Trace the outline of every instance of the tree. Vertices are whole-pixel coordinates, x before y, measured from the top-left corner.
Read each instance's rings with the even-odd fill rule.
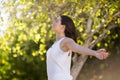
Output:
[[[29,0],[28,1],[20,0],[18,1],[11,1],[3,2],[1,8],[2,9],[9,13],[9,18],[7,23],[9,24],[7,29],[4,33],[4,35],[0,37],[0,45],[1,43],[0,50],[0,72],[0,79],[5,80],[46,80],[46,75],[45,54],[42,54],[45,53],[46,52],[45,47],[44,41],[40,39],[42,38],[40,37],[44,37],[44,35],[46,32],[44,28],[45,27],[41,28],[46,25],[44,21],[46,21],[46,14],[42,13],[40,13],[41,11],[41,7],[36,5],[33,1]],[[35,10],[37,8],[40,10]],[[45,50],[40,49],[40,48],[42,48]],[[41,50],[43,51],[41,53]],[[39,45],[42,44],[44,45]],[[2,18],[4,18],[3,16]],[[42,31],[44,32],[41,32]],[[40,34],[41,33],[43,34]]]
[[[60,9],[56,9],[56,13],[61,14],[74,15],[75,19],[77,19],[77,22],[81,22],[79,23],[78,23],[77,27],[81,26],[85,26],[84,31],[81,29],[83,28],[77,29],[82,31],[80,32],[84,32],[82,33],[84,34],[79,36],[82,37],[84,44],[83,42],[83,46],[90,48],[93,48],[96,44],[102,40],[107,37],[110,32],[110,30],[116,27],[120,27],[119,22],[120,24],[119,19],[120,15],[119,8],[119,1],[114,2],[112,1],[106,1],[108,0],[102,1],[104,0],[99,1],[85,0],[87,1],[73,2],[68,2],[61,4],[62,6],[63,7],[59,6]],[[83,55],[79,56],[76,55],[74,58],[74,61],[71,72],[73,76],[74,80],[76,80],[76,79],[79,74],[79,73],[88,57],[88,56]],[[54,13],[51,13],[51,17],[52,21],[54,19],[53,14]],[[64,12],[64,7],[66,8],[68,7],[67,11]],[[84,21],[82,24],[82,22],[80,18],[81,16]],[[68,12],[70,13],[65,13]],[[84,37],[82,36],[85,35]],[[53,6],[52,4],[51,6]],[[51,12],[53,12],[52,10]],[[81,39],[80,37],[79,39]],[[50,9],[51,11],[51,8]],[[61,12],[63,13],[60,13]]]
[[[119,5],[120,1],[118,1],[104,0],[88,0],[84,1],[80,0],[81,1],[71,0],[66,1],[62,0],[61,1],[57,0],[50,0],[52,1],[46,0],[47,1],[38,0],[32,1],[34,0],[21,0],[13,1],[2,2],[1,10],[3,7],[5,11],[9,13],[8,26],[9,26],[5,32],[3,37],[0,37],[0,43],[1,45],[0,50],[1,54],[0,55],[2,63],[1,61],[0,66],[0,79],[4,80],[9,79],[15,79],[19,80],[23,79],[28,80],[28,79],[33,80],[37,79],[38,80],[46,80],[46,76],[45,55],[47,49],[48,49],[55,39],[52,35],[56,35],[50,31],[51,25],[53,20],[58,16],[62,14],[67,15],[68,15],[73,19],[76,26],[77,31],[78,35],[78,43],[89,48],[93,48],[96,45],[100,46],[99,45],[101,40],[105,38],[111,33],[111,29],[118,27],[120,27],[120,14],[119,9],[120,9]],[[89,56],[79,55],[75,55],[73,59],[73,65],[71,71],[74,78],[74,80],[76,80],[77,77],[84,64],[88,57]]]

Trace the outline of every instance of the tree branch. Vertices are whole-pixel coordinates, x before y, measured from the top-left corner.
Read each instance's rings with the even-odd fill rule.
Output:
[[[91,16],[90,14],[87,22],[87,33],[88,35],[91,31],[92,24],[93,20],[92,19],[97,11],[98,11],[98,8],[100,4],[99,2],[95,7],[93,11],[93,14]]]
[[[113,17],[119,16],[120,18],[120,12],[118,12],[114,14]]]
[[[95,30],[90,34],[90,38],[91,37],[98,31],[102,29],[104,24],[107,22],[109,14],[107,11],[105,15],[105,20],[98,26],[96,30]]]
[[[86,34],[87,32],[87,38],[86,36],[85,44],[89,44],[92,40],[92,38],[90,34],[91,34],[91,29],[93,21],[92,19],[97,11],[98,11],[98,8],[100,4],[99,2],[95,7],[93,11],[93,14],[89,15],[89,16],[86,27],[87,29]]]
[[[98,31],[102,29],[104,24],[106,23],[109,18],[108,19],[109,13],[107,12],[105,17],[106,17],[104,21],[105,22],[103,22],[98,26],[96,30],[91,33],[90,36],[91,37]],[[120,16],[120,12],[118,12],[114,14],[113,17]]]
[[[119,25],[112,25],[110,26],[106,29],[105,29],[101,35],[95,40],[94,40],[90,43],[89,48],[95,47],[93,46],[96,45],[96,43],[100,42],[102,39],[108,36],[106,33],[107,33],[107,31],[118,26]]]
[[[76,80],[78,75],[79,75],[79,73],[83,66],[88,57],[88,56],[83,55],[81,56],[80,56],[78,61],[74,63],[73,68],[72,66],[71,73],[73,77],[74,75],[73,80]]]

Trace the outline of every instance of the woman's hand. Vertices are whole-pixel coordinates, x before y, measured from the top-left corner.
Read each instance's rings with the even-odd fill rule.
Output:
[[[100,49],[96,51],[95,56],[97,58],[101,60],[106,59],[109,55],[108,51],[107,53],[105,49]]]

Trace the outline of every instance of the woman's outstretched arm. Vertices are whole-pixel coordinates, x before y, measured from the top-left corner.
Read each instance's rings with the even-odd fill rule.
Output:
[[[66,38],[64,41],[65,46],[70,50],[73,50],[71,51],[76,52],[80,54],[86,55],[90,55],[94,56],[99,59],[102,60],[102,59],[106,59],[107,58],[109,54],[103,49],[96,50],[98,51],[92,50],[91,49],[78,45],[80,44],[75,43],[75,41],[69,38]]]

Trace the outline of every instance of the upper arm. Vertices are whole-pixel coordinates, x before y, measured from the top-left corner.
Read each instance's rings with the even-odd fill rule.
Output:
[[[66,38],[65,41],[65,46],[70,50],[74,52],[78,52],[77,49],[78,44],[72,39],[68,38]]]

